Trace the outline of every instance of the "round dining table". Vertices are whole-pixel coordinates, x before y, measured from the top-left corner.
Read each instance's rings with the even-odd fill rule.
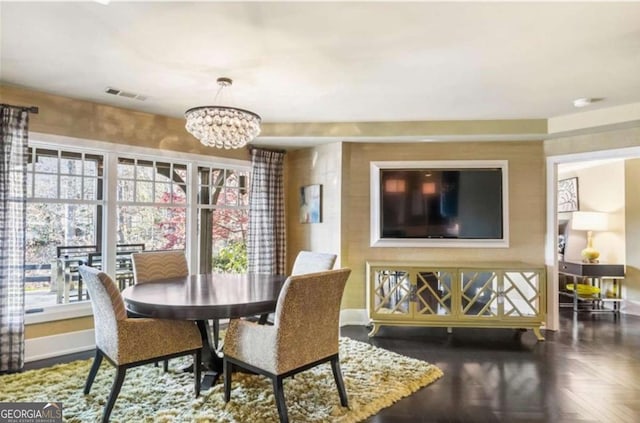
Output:
[[[196,322],[201,333],[203,344],[202,364],[205,370],[205,376],[201,388],[206,389],[214,383],[222,372],[222,358],[212,345],[217,345],[217,330],[212,343],[209,320],[215,320],[260,315],[265,315],[275,311],[277,299],[287,276],[254,273],[244,274],[217,274],[213,273],[166,279],[136,284],[121,291],[129,314],[133,316],[180,320],[192,320]]]

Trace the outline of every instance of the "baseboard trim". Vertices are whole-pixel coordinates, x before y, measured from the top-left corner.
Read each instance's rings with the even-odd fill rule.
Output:
[[[638,301],[629,300],[625,300],[622,305],[621,310],[622,313],[631,315],[640,316],[640,302]]]
[[[54,335],[28,339],[25,340],[25,362],[30,362],[48,358],[90,350],[95,348],[95,337],[94,328],[85,330],[77,331]]]
[[[343,309],[340,313],[340,326],[353,325],[360,325],[365,326],[369,324],[369,318],[368,320],[366,309]]]

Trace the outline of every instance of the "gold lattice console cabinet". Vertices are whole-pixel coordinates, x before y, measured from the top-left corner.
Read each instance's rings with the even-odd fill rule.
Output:
[[[367,262],[367,306],[369,319],[373,327],[368,336],[374,336],[382,325],[405,326],[466,327],[532,329],[539,341],[544,341],[540,328],[546,319],[545,268],[517,262],[480,263],[464,264],[438,263]]]

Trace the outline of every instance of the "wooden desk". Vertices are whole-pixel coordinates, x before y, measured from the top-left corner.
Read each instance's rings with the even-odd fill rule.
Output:
[[[236,318],[269,313],[275,311],[278,296],[287,277],[263,274],[203,274],[144,283],[134,285],[125,289],[122,294],[128,310],[137,315],[148,317],[181,320],[193,320],[197,322],[203,341],[203,366],[212,373],[206,373],[202,389],[208,389],[222,372],[222,360],[212,347],[214,343],[211,338],[208,319]]]
[[[610,312],[619,313],[622,300],[619,280],[624,278],[625,272],[624,265],[617,264],[592,263],[559,261],[559,273],[573,276],[574,281],[573,300],[574,312],[582,311],[595,312]],[[582,296],[577,293],[577,277],[589,278],[593,281],[593,285],[600,288],[600,293],[588,296]],[[606,278],[613,279],[612,297],[607,295],[601,280]],[[579,301],[591,301],[592,309],[585,310],[578,307]],[[612,309],[606,309],[603,304],[607,302],[612,302]]]

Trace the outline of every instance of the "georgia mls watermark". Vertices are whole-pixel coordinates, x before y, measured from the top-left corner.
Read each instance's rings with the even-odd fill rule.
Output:
[[[0,402],[0,423],[60,423],[63,421],[62,402],[20,402],[12,403]]]

